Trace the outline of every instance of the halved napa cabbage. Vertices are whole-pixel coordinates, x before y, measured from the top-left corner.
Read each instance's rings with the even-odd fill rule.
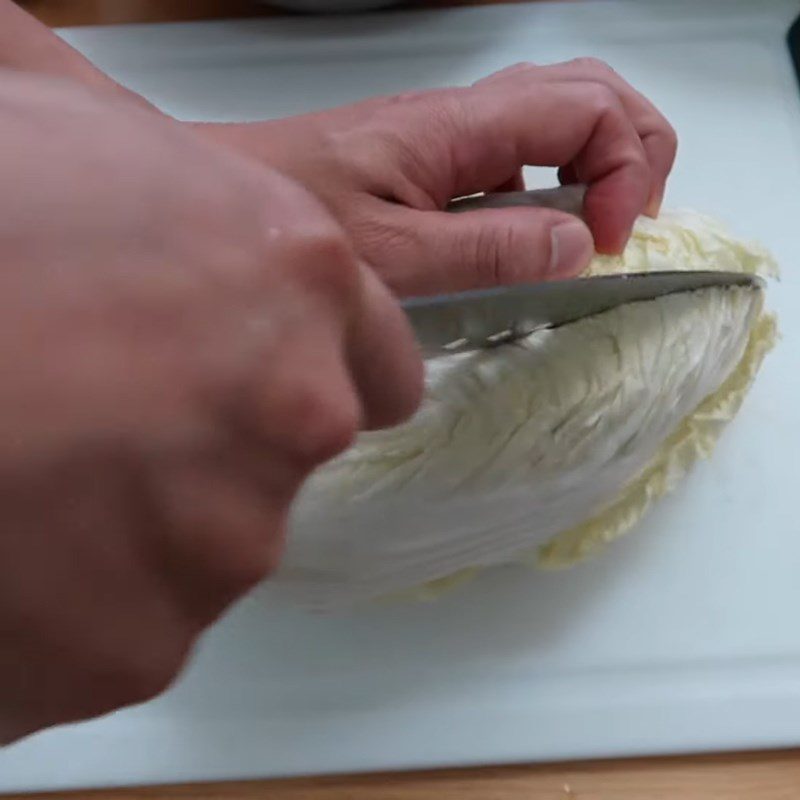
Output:
[[[655,500],[673,487],[699,456],[708,456],[720,432],[738,408],[776,334],[774,318],[762,312],[762,291],[748,288],[711,288],[627,305],[553,330],[542,330],[517,343],[478,353],[448,356],[428,361],[424,405],[410,421],[391,430],[361,434],[354,446],[312,476],[294,507],[284,563],[273,580],[276,587],[307,607],[331,608],[413,589],[421,593],[438,591],[478,569],[533,557],[546,567],[571,565],[631,529]],[[666,212],[658,220],[640,219],[622,257],[595,257],[586,274],[674,269],[739,271],[774,276],[775,263],[763,248],[736,240],[718,223],[692,212]]]

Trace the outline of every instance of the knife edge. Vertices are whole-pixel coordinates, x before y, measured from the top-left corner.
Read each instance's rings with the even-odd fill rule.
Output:
[[[465,352],[488,348],[520,339],[540,329],[556,327],[607,311],[626,303],[647,301],[671,294],[716,287],[747,287],[761,290],[765,282],[757,276],[743,273],[703,271],[664,271],[660,272],[620,274],[483,289],[430,297],[407,298],[402,305],[425,355]]]

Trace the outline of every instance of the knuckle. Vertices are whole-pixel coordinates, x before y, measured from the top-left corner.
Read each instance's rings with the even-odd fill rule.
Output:
[[[360,214],[352,218],[350,227],[358,243],[360,254],[370,263],[387,286],[394,291],[402,291],[410,273],[414,274],[418,266],[416,255],[421,245],[419,233],[412,226],[406,225],[390,218],[366,214]]]
[[[175,481],[167,501],[167,521],[158,543],[160,561],[168,565],[180,565],[179,577],[173,578],[171,586],[181,614],[187,614],[192,624],[205,625],[214,620],[224,608],[271,572],[277,564],[284,539],[284,515],[302,478],[291,468],[276,468],[275,459],[263,464],[263,442],[257,439],[257,444],[238,442],[230,452],[214,452],[213,466]]]
[[[292,255],[290,267],[293,275],[297,277],[313,291],[329,295],[346,302],[353,296],[359,284],[359,272],[354,253],[344,233],[338,229],[336,225],[320,223],[316,228],[298,231],[292,243]]]
[[[316,230],[305,236],[300,246],[301,254],[309,263],[317,267],[325,277],[330,280],[343,276],[348,277],[355,268],[355,264],[352,250],[348,241],[344,234],[332,226],[321,226]]]
[[[678,138],[674,129],[664,120],[656,120],[648,128],[650,132],[643,135],[642,142],[651,158],[654,169],[660,173],[669,171],[674,162],[678,147]]]
[[[429,101],[432,95],[434,95],[441,90],[426,89],[421,90],[410,90],[386,96],[383,100],[387,106],[412,104]]]
[[[312,468],[334,457],[351,445],[358,431],[360,422],[360,414],[355,398],[332,393],[318,382],[307,381],[295,387],[292,393],[293,403],[293,416],[297,422],[292,442],[293,454],[297,462],[307,468]]]
[[[323,264],[334,266],[347,265],[352,259],[352,252],[344,234],[332,226],[321,225],[315,230],[306,236],[302,245],[302,249],[307,258],[319,260]]]
[[[519,73],[531,71],[539,67],[532,61],[519,61],[499,71],[496,75],[515,75]]]
[[[616,93],[604,83],[597,81],[585,81],[585,91],[587,95],[587,99],[592,109],[599,114],[604,114],[608,113],[621,114],[623,113],[621,102]]]
[[[620,151],[616,167],[620,170],[624,170],[633,186],[642,187],[641,191],[645,191],[645,188],[651,186],[652,176],[652,169],[643,148],[632,144],[631,146]]]
[[[230,536],[225,536],[225,542],[220,542],[219,552],[221,556],[214,562],[214,582],[222,592],[225,598],[239,596],[262,581],[276,570],[280,560],[281,548],[274,543],[283,541],[283,534],[274,535],[265,543],[262,530],[257,530],[248,542],[240,542],[231,547]]]
[[[379,128],[386,134],[396,133],[398,121],[401,115],[407,119],[408,113],[426,115],[446,102],[456,89],[452,88],[434,88],[432,89],[411,90],[383,97],[380,101],[389,113],[379,122]]]
[[[603,76],[616,75],[615,70],[606,62],[601,59],[594,57],[589,56],[576,58],[566,63],[574,69]]]
[[[511,284],[519,280],[520,274],[520,265],[514,257],[518,242],[517,233],[513,227],[509,226],[502,229],[494,229],[486,228],[478,231],[474,239],[468,244],[472,251],[468,256],[476,263],[477,275],[480,284],[489,286]]]
[[[634,143],[627,151],[625,160],[633,173],[640,177],[649,179],[652,168],[644,148],[640,145],[636,147]]]
[[[665,121],[664,126],[664,136],[668,150],[668,153],[670,157],[670,161],[673,161],[678,149],[678,137],[677,132],[672,125]]]
[[[122,704],[136,704],[145,702],[154,698],[163,693],[171,685],[176,673],[172,671],[152,666],[147,666],[135,672],[130,672],[124,676],[124,683],[119,684],[124,690],[126,697]]]
[[[172,643],[158,647],[144,647],[134,650],[127,650],[108,657],[105,663],[95,670],[95,685],[105,687],[102,693],[104,704],[107,708],[114,708],[146,702],[164,692],[172,683],[182,666],[189,646],[188,641],[181,648]]]
[[[470,90],[460,87],[456,87],[429,93],[424,102],[428,125],[433,126],[429,129],[435,133],[449,134],[454,131],[461,130],[465,118],[468,114],[468,106],[471,96]],[[434,140],[438,137],[434,136]]]

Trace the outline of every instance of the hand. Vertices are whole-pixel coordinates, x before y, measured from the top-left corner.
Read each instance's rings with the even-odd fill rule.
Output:
[[[599,252],[618,252],[623,248],[637,214],[657,213],[676,151],[676,134],[657,109],[603,63],[586,59],[545,67],[522,64],[497,73],[469,88],[439,90],[376,99],[332,110],[273,122],[197,126],[201,132],[294,177],[320,196],[350,234],[359,253],[400,294],[421,294],[571,275],[583,269],[594,250],[589,230],[567,215],[553,211],[525,209],[484,210],[454,215],[441,212],[450,198],[482,191],[522,188],[522,165],[560,166],[563,181],[588,183],[584,213]]]
[[[124,102],[115,103],[70,84],[0,72],[0,183],[14,189],[0,198],[0,386],[0,516],[0,742],[51,724],[88,717],[154,695],[172,681],[197,635],[242,593],[270,572],[280,556],[286,513],[299,486],[312,469],[348,445],[359,426],[392,424],[412,412],[420,395],[421,367],[406,321],[386,289],[355,257],[342,231],[318,201],[291,180],[205,141],[178,124]]]

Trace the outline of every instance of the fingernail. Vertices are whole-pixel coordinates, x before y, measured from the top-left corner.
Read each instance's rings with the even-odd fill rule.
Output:
[[[579,273],[588,263],[594,253],[594,242],[590,231],[582,222],[577,221],[567,222],[556,225],[551,231],[551,254],[548,275],[553,277],[573,275]]]

